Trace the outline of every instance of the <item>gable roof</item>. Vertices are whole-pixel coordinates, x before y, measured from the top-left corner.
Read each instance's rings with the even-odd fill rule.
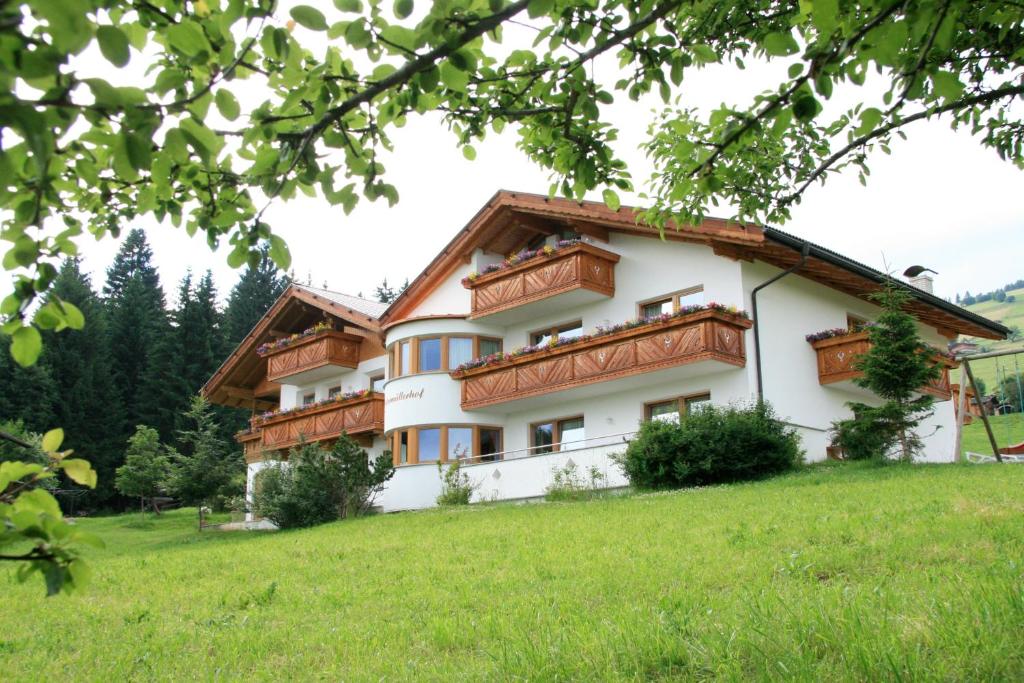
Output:
[[[476,247],[502,254],[515,253],[533,236],[565,229],[607,240],[609,231],[661,239],[702,243],[712,247],[718,255],[751,261],[757,260],[782,268],[788,268],[798,263],[804,244],[808,245],[810,255],[797,274],[862,299],[879,290],[889,277],[885,274],[825,248],[776,229],[709,217],[699,226],[668,227],[663,235],[655,228],[638,223],[640,209],[624,206],[614,211],[601,202],[581,201],[500,190],[489,200],[379,317],[385,328],[408,317],[420,302],[457,268],[469,262]],[[994,339],[1004,338],[1009,330],[1005,327],[901,281],[895,281],[912,295],[909,312],[950,337],[958,333]]]
[[[276,406],[276,401],[263,400],[279,391],[279,385],[265,381],[267,361],[256,353],[258,346],[281,335],[282,331],[302,330],[327,316],[332,316],[351,326],[360,328],[370,335],[379,335],[381,329],[378,317],[387,308],[384,304],[329,290],[292,282],[249,333],[238,345],[201,389],[201,394],[214,403],[238,407],[255,408]]]

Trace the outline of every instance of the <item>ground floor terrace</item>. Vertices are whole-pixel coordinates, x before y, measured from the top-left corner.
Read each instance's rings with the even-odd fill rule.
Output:
[[[611,392],[596,384],[522,399],[473,411],[458,411],[454,405],[440,411],[428,382],[422,390],[391,394],[387,385],[382,394],[350,400],[335,411],[365,417],[357,424],[368,425],[357,437],[372,457],[386,450],[391,451],[397,472],[376,502],[384,512],[432,507],[442,487],[439,466],[458,460],[475,487],[473,502],[531,499],[543,496],[558,469],[573,465],[585,476],[595,467],[602,485],[613,489],[628,484],[613,455],[624,451],[644,420],[677,420],[709,403],[720,405],[751,403],[756,397],[746,368],[732,367],[694,374],[693,369],[638,375],[618,380]],[[791,414],[778,410],[778,416],[799,433],[806,462],[828,458],[830,421],[850,416],[846,401],[872,401],[871,395],[849,383],[827,383],[814,388],[826,409],[812,414]],[[934,413],[921,428],[927,462],[952,462],[955,425],[952,400],[937,401]],[[286,457],[284,449],[254,454],[249,458],[249,491],[253,490],[256,476],[269,459]],[[399,396],[403,417],[390,422],[388,396]],[[277,443],[291,443],[299,436],[282,437],[279,429],[270,436]],[[364,403],[383,409],[383,422],[376,422],[376,411],[357,407]],[[324,428],[324,442],[337,437],[338,430]],[[457,419],[432,419],[445,414],[458,415]]]

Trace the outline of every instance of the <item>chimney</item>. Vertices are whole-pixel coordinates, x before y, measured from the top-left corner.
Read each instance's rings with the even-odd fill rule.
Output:
[[[933,279],[930,275],[924,274],[920,275],[909,279],[909,284],[919,289],[929,293],[933,293]]]

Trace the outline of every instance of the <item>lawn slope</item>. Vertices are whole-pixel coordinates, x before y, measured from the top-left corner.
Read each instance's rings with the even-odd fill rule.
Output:
[[[242,679],[271,680],[552,680],[753,679],[818,680],[1024,680],[1024,527],[1021,523],[1024,466],[888,466],[851,465],[813,469],[769,482],[563,504],[480,506],[367,518],[304,531],[272,534],[196,532],[188,510],[140,527],[132,516],[83,522],[109,540],[109,549],[95,554],[95,581],[86,594],[45,599],[39,582],[16,586],[10,568],[0,568],[5,617],[0,634],[0,665],[5,680]]]

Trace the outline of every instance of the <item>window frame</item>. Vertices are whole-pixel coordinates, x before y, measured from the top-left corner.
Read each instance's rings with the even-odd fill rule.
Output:
[[[480,357],[480,340],[486,340],[496,342],[499,348],[499,353],[503,348],[504,338],[487,335],[480,335],[468,333],[452,333],[450,334],[427,334],[404,338],[394,342],[390,345],[388,352],[391,356],[392,378],[431,373],[451,373],[456,368],[449,368],[449,340],[454,338],[461,339],[470,339],[472,344],[470,361]],[[421,371],[419,366],[420,344],[421,340],[435,340],[440,340],[441,366],[435,370]],[[410,358],[409,361],[410,367],[406,369],[402,367],[402,346],[408,344]]]
[[[680,302],[682,297],[698,293],[703,293],[705,290],[703,283],[646,299],[637,302],[636,309],[638,318],[643,318],[643,308],[648,305],[671,300],[672,306],[672,313],[678,312],[681,308]]]
[[[316,391],[315,389],[311,391],[299,391],[299,406],[302,407],[308,406],[316,402]],[[310,400],[306,400],[308,397]]]
[[[675,401],[677,405],[677,410],[680,422],[689,412],[686,407],[688,401],[700,398],[710,402],[711,400],[711,391],[701,391],[677,396],[662,398],[644,402],[643,409],[644,421],[648,422],[654,419],[651,413],[651,409],[655,406]]]
[[[416,360],[415,367],[418,374],[429,372],[437,372],[443,370],[447,364],[446,362],[447,354],[447,336],[439,335],[434,336],[425,336],[416,338]],[[419,370],[423,364],[423,352],[425,343],[428,343],[437,341],[438,347],[438,364],[437,368],[426,370]]]
[[[379,391],[375,386],[378,381],[382,382],[386,382],[387,378],[386,373],[380,372],[368,376],[369,381],[370,385],[370,390],[376,392],[383,391],[383,385]]]
[[[847,312],[846,317],[846,326],[848,331],[853,332],[860,328],[862,329],[871,322],[868,319],[853,313]]]
[[[585,431],[585,415],[581,413],[577,414],[546,419],[532,422],[528,425],[528,439],[530,454],[544,454],[562,451],[562,423],[574,420],[581,420]],[[535,428],[539,426],[548,424],[552,424],[552,442],[551,446],[552,450],[541,452],[534,449],[539,447],[535,440]]]
[[[527,342],[532,346],[544,343],[550,343],[551,340],[557,340],[560,333],[572,329],[580,328],[580,334],[583,334],[583,319],[579,319],[571,321],[560,323],[554,325],[547,328],[541,328],[528,332]],[[550,338],[548,342],[534,341],[536,337],[546,335]]]
[[[336,396],[342,393],[342,386],[339,382],[339,384],[327,387],[327,399],[332,399]]]
[[[385,436],[386,441],[392,452],[392,460],[395,467],[420,464],[432,464],[454,462],[449,459],[449,428],[472,429],[472,456],[458,460],[464,464],[472,464],[495,461],[482,459],[496,454],[480,455],[480,430],[493,430],[498,432],[500,446],[504,447],[504,428],[498,425],[486,424],[472,424],[457,423],[453,424],[427,424],[398,428]],[[421,462],[419,456],[419,434],[421,430],[439,429],[439,459]],[[407,462],[400,462],[400,440],[403,433],[407,434]],[[501,449],[495,453],[502,453]]]

